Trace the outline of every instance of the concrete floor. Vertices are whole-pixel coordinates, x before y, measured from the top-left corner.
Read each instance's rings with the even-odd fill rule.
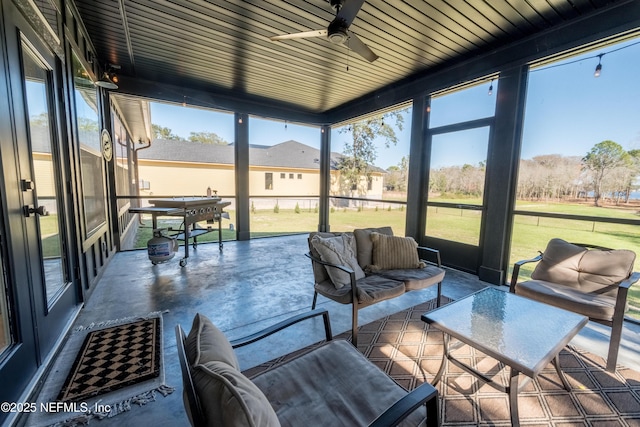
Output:
[[[189,426],[183,405],[181,376],[176,350],[174,327],[180,323],[188,332],[195,312],[203,313],[232,339],[244,336],[292,315],[310,309],[313,295],[313,279],[310,262],[303,254],[308,250],[305,235],[225,242],[223,252],[218,251],[218,244],[200,244],[195,251],[191,251],[187,266],[181,269],[178,264],[180,253],[168,263],[152,266],[145,250],[124,252],[116,254],[76,322],[81,325],[158,311],[168,311],[163,315],[164,329],[164,355],[166,383],[177,388],[174,393],[166,397],[159,396],[158,401],[96,424],[102,426],[152,425],[157,426]],[[323,339],[323,330],[320,318],[300,324],[265,341],[239,349],[238,355],[243,370]],[[364,309],[360,313],[360,325],[435,297],[436,287],[409,293]],[[453,270],[447,270],[443,288],[443,294],[456,299],[487,286],[475,276]],[[625,331],[619,362],[640,371],[640,326],[628,325]],[[591,324],[571,343],[600,355],[606,355],[608,329]],[[329,309],[334,335],[350,329],[350,307],[319,297],[319,306]]]

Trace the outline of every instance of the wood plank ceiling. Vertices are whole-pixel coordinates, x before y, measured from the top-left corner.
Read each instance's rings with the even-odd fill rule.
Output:
[[[287,106],[311,113],[322,113],[401,80],[487,53],[521,39],[594,13],[624,0],[369,0],[365,2],[349,28],[380,57],[371,64],[342,45],[331,44],[325,37],[271,42],[271,36],[326,28],[336,14],[327,0],[75,0],[101,62],[121,65],[120,75],[216,93],[226,93]]]

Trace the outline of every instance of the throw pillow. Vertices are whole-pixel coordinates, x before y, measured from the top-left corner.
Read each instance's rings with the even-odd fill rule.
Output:
[[[354,236],[349,234],[343,234],[338,236],[324,238],[318,235],[314,236],[311,241],[314,248],[319,254],[321,260],[333,264],[346,266],[354,271],[356,280],[366,276],[357,261],[355,250],[355,243]],[[336,268],[325,266],[328,274],[335,287],[339,289],[345,286],[350,286],[350,275],[342,270]]]
[[[397,269],[425,268],[426,264],[420,261],[417,250],[418,244],[412,237],[407,237],[391,236],[375,232],[370,234],[373,245],[372,262],[374,263],[370,266],[370,270],[375,271]]]

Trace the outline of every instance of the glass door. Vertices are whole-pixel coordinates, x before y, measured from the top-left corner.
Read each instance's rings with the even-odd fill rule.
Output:
[[[67,278],[66,263],[60,223],[62,219],[58,191],[60,187],[59,179],[54,161],[55,152],[53,123],[48,92],[49,71],[27,47],[23,52],[23,65],[25,76],[24,84],[28,113],[28,122],[30,137],[30,154],[34,180],[30,182],[23,180],[23,191],[32,192],[33,205],[25,205],[24,217],[33,217],[36,223],[38,241],[41,251],[40,257],[44,283],[43,282],[47,311],[69,282]]]
[[[425,244],[440,250],[442,258],[448,266],[474,273],[478,272],[480,261],[480,246],[485,208],[485,182],[487,158],[494,118],[495,108],[494,85],[497,89],[497,82],[491,81],[432,98],[429,119],[429,127],[426,131],[425,140],[428,146],[427,155],[429,167],[429,178],[426,213]]]
[[[52,348],[77,303],[77,291],[71,284],[68,251],[68,240],[65,215],[63,176],[65,169],[60,144],[59,122],[57,113],[56,86],[54,67],[58,63],[57,58],[38,52],[24,37],[21,44],[22,54],[23,86],[28,144],[19,149],[21,168],[21,186],[23,202],[22,214],[24,218],[29,256],[29,268],[31,273],[38,342],[41,355],[45,355]]]

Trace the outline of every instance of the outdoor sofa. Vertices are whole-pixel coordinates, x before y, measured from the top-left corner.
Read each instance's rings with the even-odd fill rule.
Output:
[[[442,282],[445,275],[438,250],[419,246],[413,238],[394,236],[391,227],[374,228],[356,229],[352,232],[313,232],[308,236],[309,252],[307,256],[311,259],[314,278],[314,293],[312,309],[316,307],[318,293],[340,304],[352,304],[352,344],[357,347],[358,310],[385,300],[397,297],[409,291],[423,289],[437,284],[437,306],[441,306]],[[430,260],[421,259],[420,255],[430,256]]]

